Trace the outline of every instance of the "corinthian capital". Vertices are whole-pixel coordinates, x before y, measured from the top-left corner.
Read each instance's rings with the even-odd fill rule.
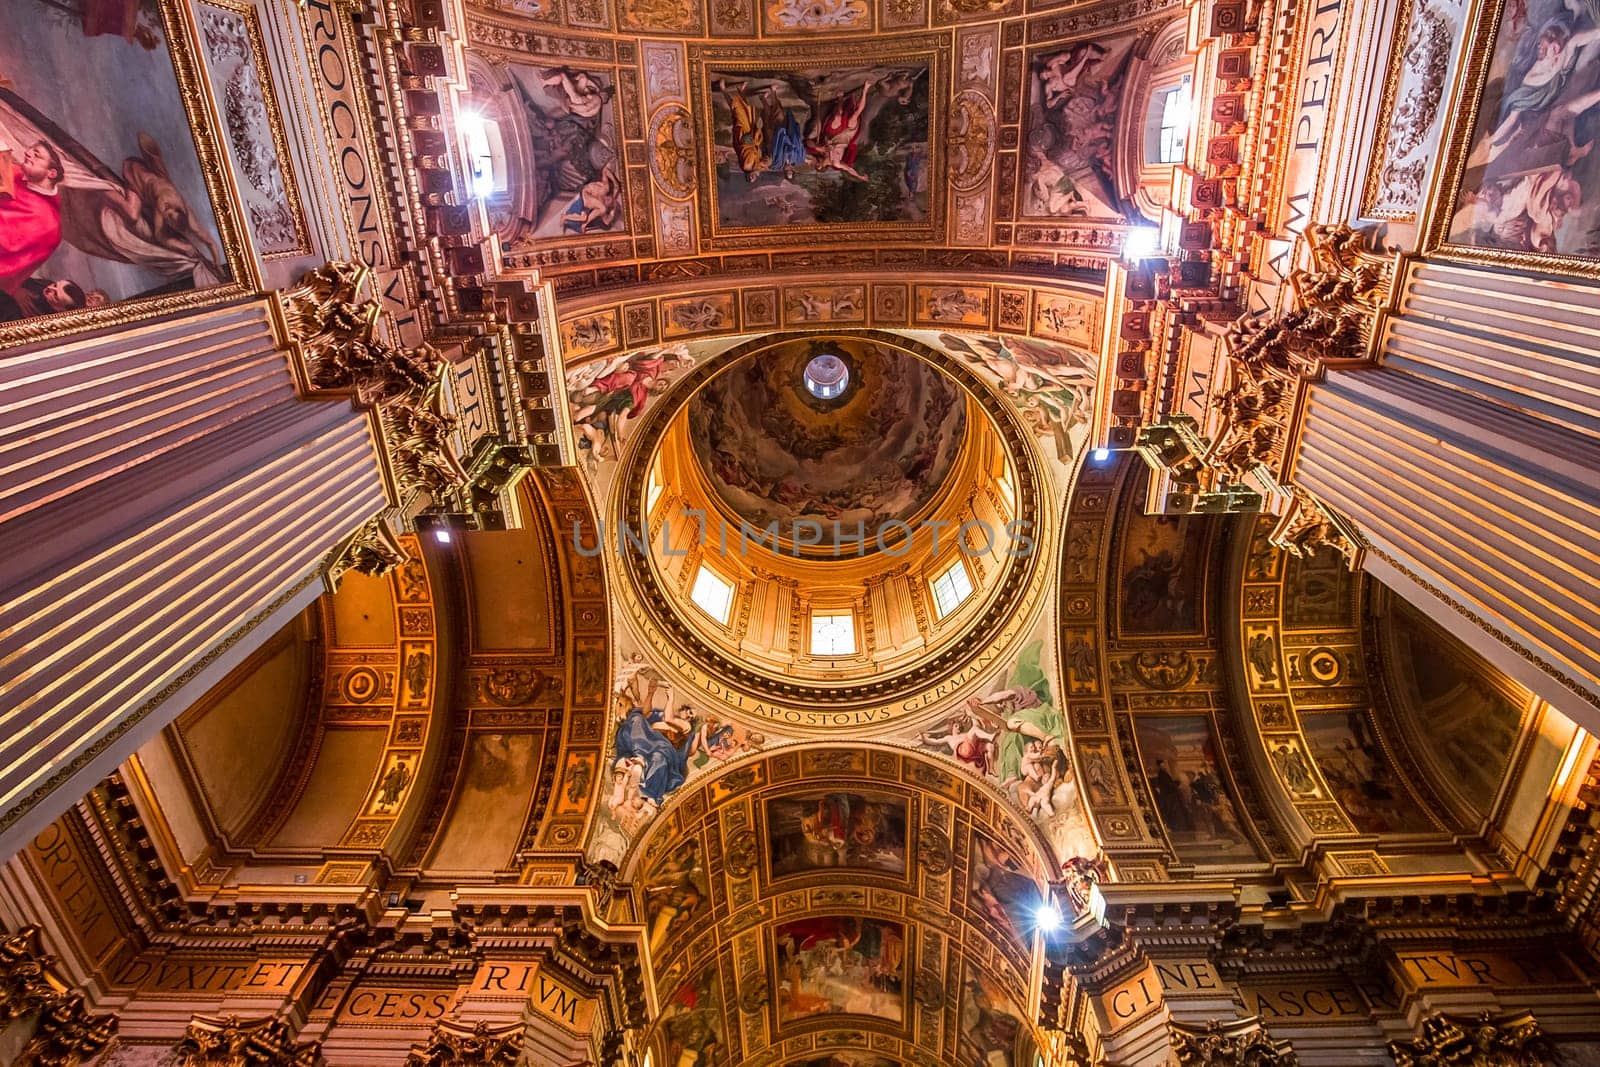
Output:
[[[1298,1060],[1289,1043],[1273,1040],[1258,1016],[1229,1022],[1211,1020],[1202,1027],[1193,1027],[1175,1023],[1169,1023],[1170,1036],[1179,1063],[1185,1067],[1297,1067]]]
[[[495,1027],[484,1022],[470,1023],[449,1020],[437,1023],[427,1042],[414,1046],[405,1067],[511,1067],[518,1062],[523,1046],[523,1025],[519,1023]]]
[[[321,1062],[319,1042],[296,1043],[287,1024],[273,1017],[245,1020],[232,1015],[221,1017],[195,1016],[176,1048],[176,1067],[314,1067]]]

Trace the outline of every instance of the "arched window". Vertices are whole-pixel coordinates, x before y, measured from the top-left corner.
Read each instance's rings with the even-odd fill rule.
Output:
[[[486,199],[506,192],[507,182],[504,149],[498,122],[475,110],[465,110],[458,116],[457,125],[464,141],[466,164],[470,175],[471,195],[477,198]]]
[[[1191,119],[1191,76],[1186,74],[1176,83],[1160,87],[1152,95],[1148,125],[1146,161],[1151,164],[1176,164],[1184,162]]]

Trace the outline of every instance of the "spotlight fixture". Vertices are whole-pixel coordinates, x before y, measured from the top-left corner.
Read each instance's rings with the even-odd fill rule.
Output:
[[[1046,933],[1053,932],[1061,927],[1063,920],[1062,912],[1052,897],[1035,908],[1035,923],[1038,928]]]
[[[1103,447],[1099,447],[1092,450],[1091,455],[1092,461],[1098,464],[1103,463],[1109,460],[1111,456],[1111,449]]]

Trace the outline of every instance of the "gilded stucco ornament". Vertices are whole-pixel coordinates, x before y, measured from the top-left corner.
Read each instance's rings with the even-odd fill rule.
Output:
[[[93,1058],[107,1047],[117,1031],[117,1019],[112,1015],[90,1015],[82,995],[64,989],[48,975],[55,958],[44,953],[39,927],[27,926],[0,939],[0,1020],[13,1020],[37,1012],[38,1024],[30,1040],[15,1060],[14,1067],[74,1067]]]
[[[428,345],[409,348],[392,345],[378,337],[379,307],[361,295],[372,273],[369,268],[353,263],[331,262],[304,274],[297,284],[279,292],[279,323],[303,390],[313,396],[322,391],[353,394],[357,405],[376,411],[397,492],[403,498],[422,491],[438,502],[471,480],[450,440],[456,431],[457,417],[447,409],[447,363]]]
[[[372,577],[383,577],[407,562],[409,554],[385,518],[381,514],[364,523],[330,555],[325,571],[330,589],[337,590],[339,582],[345,573],[353,571]]]
[[[1330,548],[1339,554],[1353,570],[1359,565],[1360,543],[1353,529],[1309,492],[1297,486],[1289,486],[1293,498],[1287,511],[1268,537],[1273,545],[1298,558],[1314,556],[1321,548]]]
[[[1192,1027],[1173,1022],[1168,1025],[1178,1063],[1186,1067],[1297,1067],[1299,1062],[1288,1041],[1275,1041],[1257,1016],[1245,1019],[1226,1022],[1212,1020],[1200,1027]]]
[[[524,1024],[519,1023],[495,1027],[481,1021],[474,1024],[446,1020],[437,1024],[426,1043],[413,1047],[405,1067],[510,1067],[518,1062],[522,1052]]]
[[[1305,235],[1312,268],[1292,272],[1289,279],[1298,305],[1271,317],[1242,315],[1226,330],[1224,345],[1232,371],[1229,384],[1217,398],[1224,424],[1206,458],[1234,481],[1242,481],[1261,464],[1282,473],[1284,446],[1304,381],[1318,377],[1328,364],[1360,361],[1369,358],[1380,312],[1388,302],[1397,257],[1370,248],[1366,236],[1345,226],[1310,226]]]
[[[83,995],[76,993],[64,993],[48,1001],[42,1008],[35,1033],[15,1061],[13,1067],[76,1067],[93,1059],[107,1047],[116,1035],[118,1021],[114,1015],[93,1015],[89,1013]]]
[[[1419,1037],[1411,1041],[1392,1041],[1388,1047],[1398,1067],[1445,1067],[1450,1064],[1476,1067],[1538,1067],[1551,1062],[1552,1048],[1541,1027],[1532,1015],[1527,1012],[1499,1015],[1484,1011],[1474,1016],[1437,1013],[1424,1019]]]
[[[296,1043],[288,1024],[272,1017],[244,1020],[230,1015],[218,1017],[197,1016],[192,1019],[175,1050],[175,1067],[312,1067],[321,1062],[319,1042]]]
[[[35,1011],[58,994],[46,976],[45,967],[49,960],[43,953],[38,927],[29,926],[0,940],[0,1020],[12,1020]]]

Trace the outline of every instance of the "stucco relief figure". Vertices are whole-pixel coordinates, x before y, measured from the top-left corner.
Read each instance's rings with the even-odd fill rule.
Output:
[[[8,13],[6,37],[0,51],[0,197],[0,322],[98,306],[130,298],[211,286],[230,279],[159,14],[151,0],[17,0]]]
[[[1599,256],[1600,154],[1594,153],[1600,110],[1600,8],[1586,0],[1529,0],[1508,5],[1495,41],[1450,232],[1451,241],[1481,247],[1589,257]]]
[[[761,227],[831,223],[919,221],[927,217],[929,204],[926,175],[929,110],[926,66],[907,67],[809,68],[790,70],[714,70],[709,73],[713,107],[713,156],[719,225],[730,227]]]
[[[377,802],[378,812],[389,812],[399,804],[412,777],[410,766],[405,760],[400,760],[386,772],[380,783],[380,791]]]
[[[1028,140],[1024,157],[1022,213],[1027,216],[1056,218],[1071,217],[1117,219],[1127,215],[1126,198],[1118,192],[1114,177],[1122,94],[1133,46],[1132,36],[1102,41],[1082,41],[1035,59],[1029,85]]]

